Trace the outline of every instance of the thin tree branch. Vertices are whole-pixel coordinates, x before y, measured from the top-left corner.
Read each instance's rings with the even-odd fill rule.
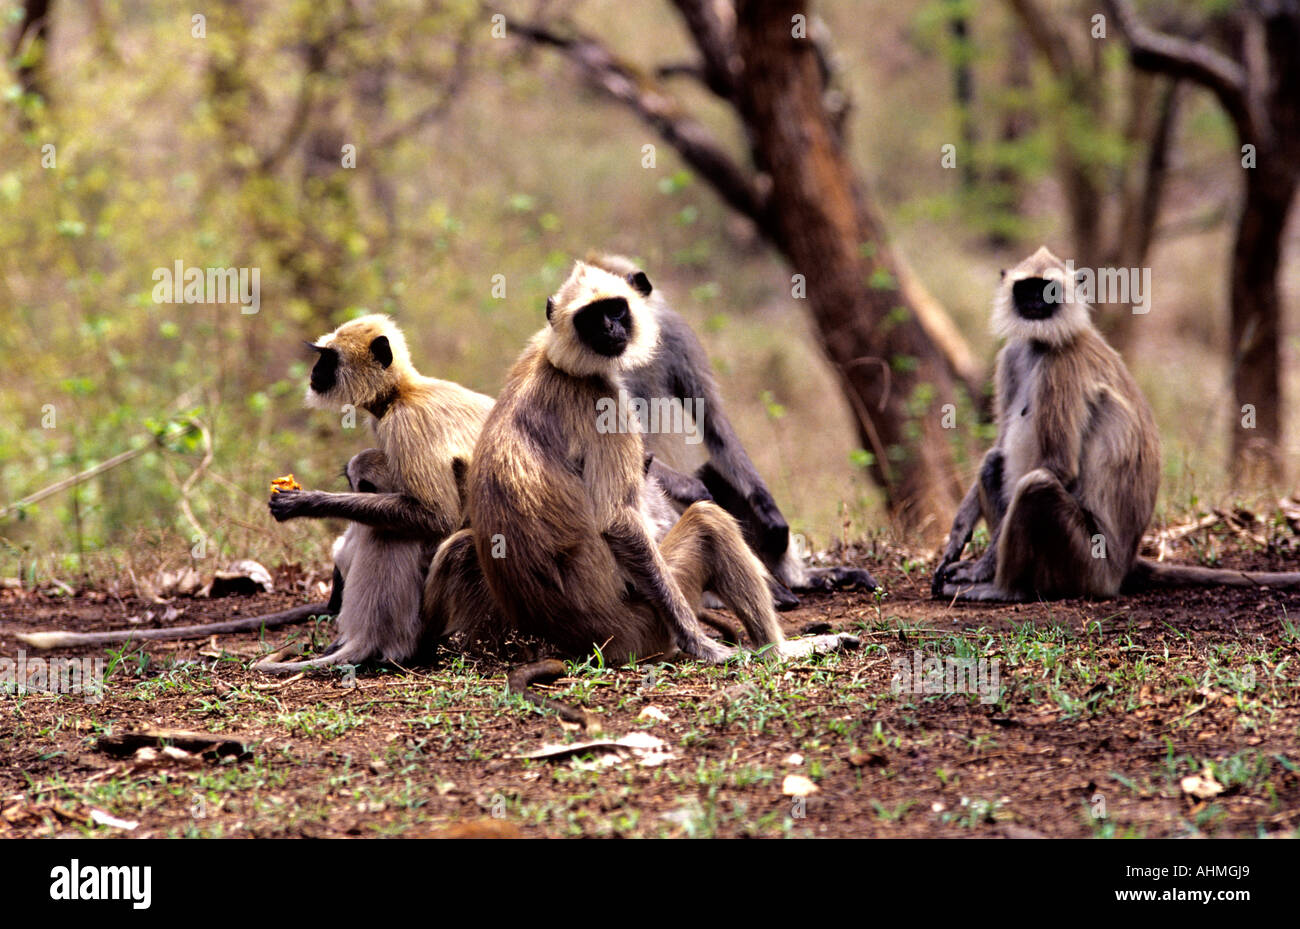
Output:
[[[1174,78],[1162,92],[1158,117],[1149,143],[1142,189],[1138,202],[1131,246],[1137,263],[1142,263],[1149,250],[1158,218],[1159,208],[1168,174],[1169,162],[1168,155],[1177,119],[1180,82]]]
[[[1128,0],[1103,0],[1104,4],[1119,27],[1129,46],[1131,60],[1136,67],[1178,78],[1185,78],[1213,92],[1234,121],[1242,138],[1255,140],[1260,125],[1253,112],[1246,70],[1238,63],[1205,44],[1161,33],[1141,23]]]
[[[713,92],[724,99],[734,99],[736,86],[741,70],[741,63],[735,42],[736,19],[735,10],[730,0],[672,0],[702,56],[702,80]]]
[[[441,76],[446,85],[439,99],[406,121],[378,136],[371,144],[376,148],[385,148],[411,133],[428,125],[441,121],[447,114],[463,88],[470,72],[470,63],[473,41],[468,24],[457,42],[453,60],[449,73]]]
[[[659,85],[615,57],[611,51],[595,39],[575,31],[563,36],[542,24],[513,22],[510,31],[535,44],[555,48],[577,65],[589,86],[628,106],[678,152],[684,160],[710,183],[726,203],[752,220],[772,238],[765,197],[755,183],[702,125],[682,112],[674,99]]]
[[[1050,17],[1043,12],[1033,0],[1008,0],[1009,4],[1020,20],[1033,44],[1048,63],[1054,73],[1059,79],[1068,80],[1075,75],[1076,67],[1070,48],[1063,35],[1054,28]]]
[[[696,62],[679,62],[677,63],[668,63],[656,66],[655,73],[656,78],[664,80],[676,77],[688,77],[706,84],[704,69]]]

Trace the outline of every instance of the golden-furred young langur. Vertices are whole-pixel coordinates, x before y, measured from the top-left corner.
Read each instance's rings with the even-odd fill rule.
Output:
[[[395,662],[411,660],[423,640],[419,606],[429,561],[437,546],[464,522],[457,473],[462,473],[493,400],[452,382],[421,376],[412,365],[403,335],[388,316],[370,315],[345,323],[312,345],[319,357],[311,372],[307,403],[323,409],[339,410],[348,405],[370,412],[379,451],[361,462],[376,492],[282,491],[272,495],[268,504],[275,519],[336,517],[361,525],[343,594],[338,637],[327,656],[282,670],[383,658]]]
[[[622,276],[580,261],[547,306],[547,327],[537,334],[514,366],[473,452],[465,485],[471,531],[448,540],[460,553],[459,562],[444,549],[441,560],[463,564],[471,543],[504,631],[540,640],[568,655],[583,655],[598,647],[609,662],[670,657],[680,653],[715,663],[735,653],[705,635],[697,617],[704,591],[710,590],[738,615],[752,643],[787,657],[857,643],[852,637],[831,635],[786,641],[777,622],[764,566],[745,544],[735,520],[713,502],[693,502],[657,544],[646,494],[646,453],[638,418],[621,413],[613,420],[602,413],[625,386],[625,373],[649,363],[659,346],[659,326],[646,301],[652,289],[644,274]]]
[[[935,597],[1010,601],[1077,597],[1112,598],[1123,590],[1186,585],[1296,586],[1300,574],[1249,573],[1156,563],[1137,556],[1141,538],[1154,510],[1160,473],[1160,443],[1150,408],[1124,363],[1093,325],[1088,304],[1074,299],[1065,264],[1044,247],[1004,274],[993,307],[993,330],[1005,340],[996,365],[997,440],[983,460],[978,477],[961,504],[931,586]],[[980,517],[989,525],[990,542],[980,559],[958,561]]]

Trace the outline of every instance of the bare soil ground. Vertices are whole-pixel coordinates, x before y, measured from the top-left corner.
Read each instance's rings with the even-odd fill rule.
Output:
[[[860,634],[862,649],[785,666],[756,661],[717,670],[690,664],[603,669],[596,659],[573,665],[551,694],[589,709],[609,739],[642,732],[664,740],[660,753],[588,751],[544,760],[520,757],[546,744],[590,740],[504,692],[504,666],[445,657],[431,667],[270,679],[246,671],[247,660],[304,629],[181,643],[155,643],[79,653],[105,657],[105,691],[98,703],[77,695],[0,693],[0,837],[68,835],[197,836],[578,836],[1296,836],[1300,831],[1300,592],[1236,589],[1158,592],[1111,601],[956,607],[928,599],[929,566],[879,549],[846,553],[881,577],[889,593],[812,596],[782,619],[791,634],[815,622]],[[161,607],[92,590],[70,597],[0,590],[0,656],[18,657],[17,629],[111,629]],[[112,737],[148,726],[210,732],[239,743],[217,751],[111,752]],[[898,670],[927,669],[926,659],[983,659],[998,688],[980,693],[931,692]],[[299,593],[178,602],[174,625],[270,611],[303,599]],[[1224,567],[1296,570],[1296,555],[1234,549],[1223,552]],[[307,587],[302,571],[280,572],[277,590]],[[95,822],[100,813],[139,824],[133,829]],[[326,623],[314,631],[317,644],[329,641]]]

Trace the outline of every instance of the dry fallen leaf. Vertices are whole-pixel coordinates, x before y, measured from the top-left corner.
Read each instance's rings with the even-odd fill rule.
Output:
[[[90,809],[90,817],[95,823],[113,828],[129,831],[135,830],[139,826],[139,822],[121,819],[114,817],[107,813],[96,809]]]
[[[639,712],[637,719],[649,719],[661,722],[668,722],[669,718],[665,712],[657,706],[652,705],[648,705]]]
[[[1210,800],[1226,789],[1214,779],[1210,769],[1206,768],[1198,775],[1193,775],[1185,777],[1181,780],[1180,785],[1184,793],[1201,800]]]
[[[541,759],[554,760],[589,753],[613,757],[596,762],[600,767],[615,763],[631,755],[636,757],[641,766],[656,766],[675,759],[664,740],[645,732],[634,732],[615,740],[596,740],[566,744],[545,744],[539,749],[521,756],[528,759]]]
[[[259,563],[250,559],[244,559],[231,565],[228,570],[215,572],[213,579],[207,586],[197,592],[197,596],[204,597],[219,598],[229,596],[246,596],[261,592],[272,593],[274,588],[270,572]]]
[[[818,787],[809,779],[800,775],[787,775],[784,779],[782,785],[782,793],[787,796],[806,797],[818,791]]]

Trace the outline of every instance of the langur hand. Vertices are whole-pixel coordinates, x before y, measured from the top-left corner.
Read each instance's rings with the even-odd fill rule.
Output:
[[[933,573],[932,579],[931,590],[932,597],[938,598],[942,595],[950,566],[954,563],[956,559],[945,554]]]
[[[271,514],[277,522],[281,522],[306,515],[315,503],[319,492],[298,490],[282,490],[270,495],[268,506]]]
[[[992,581],[996,572],[996,561],[986,555],[977,560],[960,561],[949,565],[936,572],[932,590],[935,596],[942,596],[944,588],[951,585],[962,586],[971,586]]]

